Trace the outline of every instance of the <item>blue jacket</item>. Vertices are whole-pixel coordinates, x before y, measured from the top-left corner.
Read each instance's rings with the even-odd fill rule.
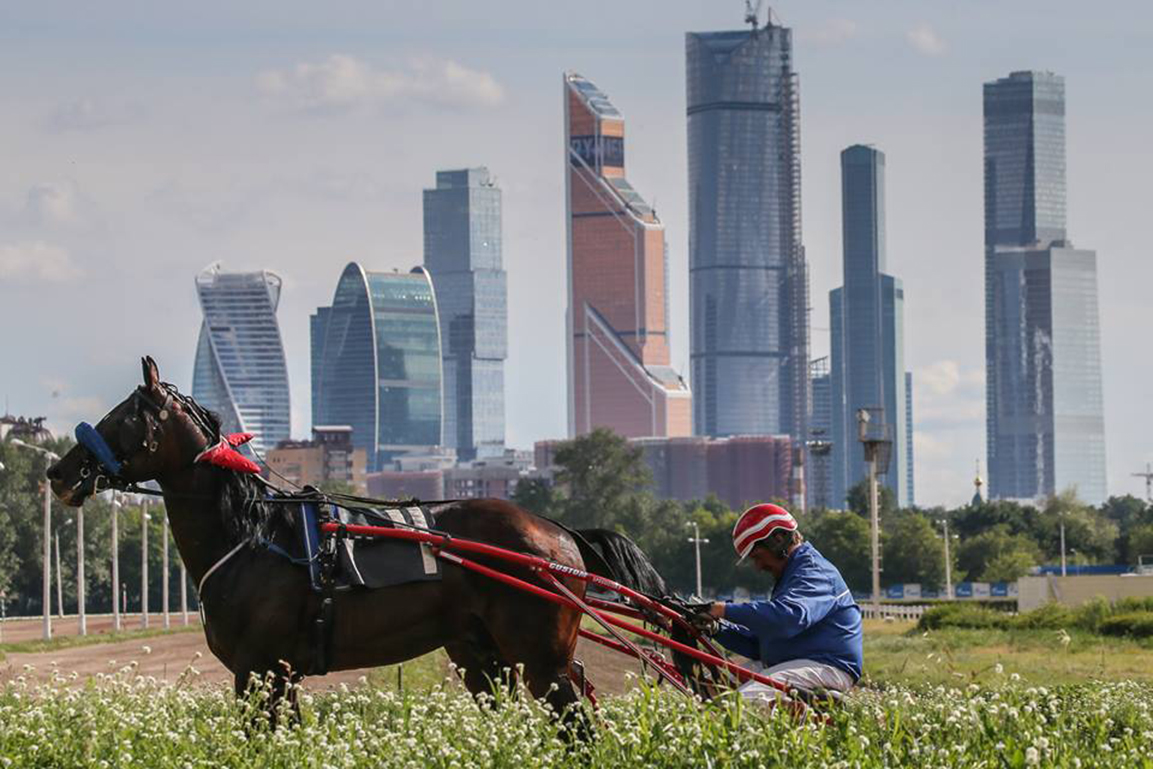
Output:
[[[774,586],[770,600],[745,603],[726,603],[723,626],[716,639],[728,649],[751,659],[758,660],[768,667],[794,659],[807,659],[831,665],[847,672],[856,680],[861,677],[863,662],[861,613],[839,571],[809,543],[805,542],[791,554],[781,577]]]

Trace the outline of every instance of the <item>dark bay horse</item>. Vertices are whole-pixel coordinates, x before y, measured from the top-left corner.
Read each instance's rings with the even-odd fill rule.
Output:
[[[237,695],[245,694],[252,674],[272,677],[274,703],[312,668],[313,629],[322,596],[310,588],[308,572],[265,548],[244,545],[266,524],[275,506],[259,502],[264,490],[254,477],[193,460],[221,439],[218,419],[161,379],[153,359],[143,359],[144,383],[100,421],[95,429],[114,457],[79,444],[48,470],[54,493],[64,503],[75,507],[101,488],[98,477],[114,485],[155,480],[160,484],[175,541],[194,584],[199,586],[208,646],[234,675]],[[575,609],[560,606],[446,562],[441,580],[370,590],[336,592],[329,670],[340,670],[400,663],[444,646],[452,662],[465,670],[464,681],[471,693],[487,692],[505,669],[522,666],[524,682],[533,696],[545,698],[558,714],[579,698],[569,677],[581,616]],[[601,572],[595,552],[583,555],[575,537],[558,525],[501,500],[470,500],[447,504],[438,510],[437,529],[457,537],[483,541],[507,549],[536,555],[579,569]],[[518,577],[540,584],[530,571],[504,563],[495,566]],[[583,598],[587,583],[566,577],[565,586]]]

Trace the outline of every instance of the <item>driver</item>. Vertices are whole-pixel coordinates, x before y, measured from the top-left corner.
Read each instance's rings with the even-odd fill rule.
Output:
[[[727,648],[756,662],[748,667],[789,686],[809,691],[832,690],[843,693],[849,690],[861,676],[863,662],[861,613],[839,571],[800,535],[795,518],[781,506],[761,503],[746,510],[739,518],[733,530],[733,542],[740,561],[748,557],[759,570],[770,572],[776,580],[769,600],[744,603],[720,602],[710,604],[698,618],[704,623],[721,625],[715,639]],[[739,688],[745,699],[775,701],[780,691],[752,680]]]

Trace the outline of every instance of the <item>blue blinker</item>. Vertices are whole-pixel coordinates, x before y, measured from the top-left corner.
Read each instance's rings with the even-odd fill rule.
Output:
[[[86,422],[80,422],[75,429],[75,436],[78,443],[90,451],[104,468],[114,475],[120,475],[121,465],[104,439],[93,426]]]

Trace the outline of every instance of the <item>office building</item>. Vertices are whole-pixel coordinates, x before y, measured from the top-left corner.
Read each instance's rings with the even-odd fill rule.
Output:
[[[194,361],[192,395],[201,405],[220,416],[223,432],[250,432],[255,436],[248,446],[258,455],[290,436],[290,403],[288,375],[283,345],[276,314],[282,283],[280,277],[270,271],[250,272],[225,272],[218,262],[201,271],[195,282],[203,317]]]
[[[691,380],[694,391],[694,434],[707,436],[788,434],[799,447],[807,438],[806,420],[809,400],[808,273],[801,238],[800,150],[798,79],[793,67],[792,30],[771,22],[765,28],[686,34],[690,271]]]
[[[348,264],[340,277],[331,307],[321,307],[312,317],[313,424],[351,426],[353,446],[365,449],[368,471],[379,470],[398,455],[431,452],[442,444],[442,348],[438,322],[436,296],[428,272],[420,266],[408,273],[368,271],[355,262]]]
[[[691,395],[687,385],[670,364],[667,310],[667,255],[663,225],[652,208],[629,183],[624,172],[624,118],[600,89],[579,74],[569,72],[563,78],[564,107],[568,298],[567,314],[568,410],[570,437],[583,434],[605,426],[626,437],[684,435],[691,433]]]
[[[504,363],[507,353],[507,280],[502,266],[501,225],[501,192],[486,167],[436,172],[436,188],[424,190],[424,265],[434,282],[441,330],[444,385],[444,428],[445,446],[455,449],[460,460],[503,455],[505,438]]]
[[[1096,505],[1107,498],[1096,252],[1072,247],[1066,228],[1065,91],[1063,77],[1047,72],[1020,71],[984,85],[986,358],[988,488],[989,497],[1032,500],[1073,488],[1082,500]]]
[[[831,341],[830,390],[832,405],[832,504],[842,507],[849,489],[867,477],[867,466],[857,430],[857,411],[868,408],[873,427],[892,442],[888,466],[880,479],[892,490],[895,502],[902,507],[913,505],[909,446],[911,401],[905,385],[910,381],[904,365],[903,324],[904,289],[900,280],[886,273],[885,200],[885,154],[871,146],[854,145],[841,152],[842,196],[843,286],[830,293]]]

